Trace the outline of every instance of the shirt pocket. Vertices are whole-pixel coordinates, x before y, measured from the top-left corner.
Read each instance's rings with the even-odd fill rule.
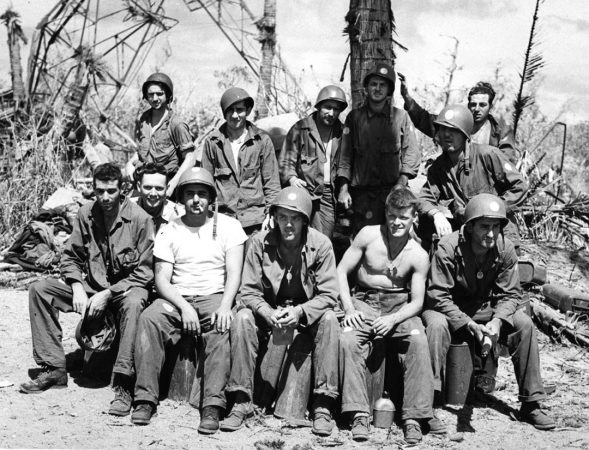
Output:
[[[231,168],[227,167],[215,167],[214,172],[214,177],[217,178],[227,178],[230,176],[232,172]]]
[[[117,252],[117,255],[115,259],[115,262],[118,267],[115,268],[115,271],[119,273],[128,273],[132,271],[136,266],[138,262],[139,258],[139,253],[136,248],[126,247]]]

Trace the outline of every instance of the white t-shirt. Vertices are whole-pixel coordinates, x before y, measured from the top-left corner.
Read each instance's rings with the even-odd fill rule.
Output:
[[[491,133],[491,125],[488,119],[485,122],[477,132],[477,133],[471,135],[471,142],[484,145],[488,145]]]
[[[236,168],[239,172],[239,166],[238,162],[239,158],[239,151],[245,142],[246,138],[248,135],[247,129],[244,129],[244,131],[241,136],[237,139],[233,141],[230,141],[231,146],[234,159]]]
[[[182,222],[181,218],[177,218],[162,226],[156,237],[154,245],[154,256],[165,261],[173,264],[173,271],[171,282],[183,296],[194,295],[209,295],[215,293],[223,292],[226,278],[226,272],[225,255],[228,250],[244,243],[248,239],[238,220],[219,213],[218,218],[216,240],[212,239],[213,227],[213,219],[209,220],[203,227],[188,227]]]

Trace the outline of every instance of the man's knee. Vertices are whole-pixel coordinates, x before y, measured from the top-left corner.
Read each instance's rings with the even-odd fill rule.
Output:
[[[445,315],[432,310],[425,310],[422,314],[422,319],[425,325],[426,335],[430,336],[431,335],[450,334],[448,323]]]
[[[255,318],[252,311],[248,308],[244,308],[238,311],[231,325],[231,333],[235,336],[246,334],[251,331],[255,332],[256,328]]]
[[[516,311],[513,317],[513,324],[515,331],[521,335],[521,336],[525,336],[532,335],[534,331],[534,326],[531,318],[521,310],[516,310]]]
[[[148,292],[144,289],[132,289],[126,293],[124,298],[120,304],[120,310],[122,314],[140,314],[145,308],[147,301]]]
[[[319,321],[319,325],[323,327],[324,329],[339,328],[339,324],[335,311],[331,310],[327,310],[322,316]]]
[[[37,303],[45,298],[49,287],[49,283],[50,283],[49,279],[45,279],[36,282],[32,284],[29,288],[29,299],[30,303]]]
[[[343,330],[340,334],[339,342],[341,350],[345,353],[352,352],[358,352],[360,349],[360,345],[358,337],[356,333],[352,328],[348,330]]]

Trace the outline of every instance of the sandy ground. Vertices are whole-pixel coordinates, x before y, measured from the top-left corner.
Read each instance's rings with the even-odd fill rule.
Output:
[[[379,449],[403,447],[402,431],[395,426],[391,431],[374,429],[368,442],[359,445],[353,442],[347,429],[335,430],[329,439],[316,438],[308,428],[290,428],[280,421],[269,416],[252,419],[247,427],[235,433],[219,433],[210,437],[201,436],[196,431],[199,419],[198,411],[187,404],[164,400],[151,424],[146,427],[132,426],[129,416],[121,419],[105,414],[113,394],[108,386],[93,386],[80,376],[80,357],[73,334],[79,316],[73,313],[62,316],[65,349],[73,364],[67,390],[51,390],[39,395],[23,395],[18,392],[18,384],[28,379],[29,370],[35,367],[31,349],[27,292],[22,290],[0,290],[0,385],[6,380],[14,385],[0,388],[0,448],[149,448],[272,449],[313,449],[326,447]],[[510,361],[501,357],[497,389],[493,396],[461,410],[443,409],[440,414],[449,427],[449,434],[444,437],[426,436],[418,448],[485,449],[589,449],[589,352],[576,346],[551,342],[547,336],[540,334],[542,364],[545,383],[555,383],[556,391],[543,403],[557,422],[558,429],[548,432],[537,431],[529,425],[515,421],[512,417],[519,407],[516,386]],[[586,266],[564,258],[560,255],[549,255],[549,266],[558,267],[554,280],[566,280],[571,287],[584,285],[587,279]]]

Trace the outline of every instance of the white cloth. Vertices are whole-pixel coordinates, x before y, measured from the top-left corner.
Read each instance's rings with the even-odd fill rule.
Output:
[[[489,121],[490,120],[486,120],[482,127],[476,133],[471,135],[471,142],[478,144],[487,145],[489,144],[489,142],[491,131],[491,125]]]
[[[326,161],[323,168],[324,178],[324,183],[326,184],[331,182],[331,158],[332,148],[333,138],[330,137],[327,144],[326,149]]]
[[[240,137],[233,141],[230,140],[231,147],[234,158],[236,168],[239,170],[239,166],[238,162],[239,156],[239,151],[245,142],[246,138],[248,134],[246,128],[243,133]]]
[[[237,220],[222,214],[218,214],[217,231],[217,238],[213,241],[213,219],[209,221],[201,227],[187,227],[179,217],[162,226],[156,237],[154,245],[154,256],[165,261],[173,264],[173,270],[171,282],[183,296],[194,295],[209,295],[215,293],[223,292],[226,278],[226,268],[225,257],[228,250],[244,243],[248,238]]]

